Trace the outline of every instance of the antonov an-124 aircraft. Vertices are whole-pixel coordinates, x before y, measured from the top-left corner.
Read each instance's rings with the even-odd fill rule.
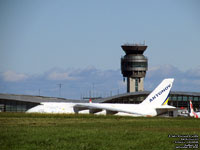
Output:
[[[102,114],[110,114],[128,116],[139,116],[150,117],[159,115],[164,113],[170,110],[176,109],[176,108],[167,104],[170,91],[171,90],[174,79],[169,78],[171,79],[165,79],[158,85],[154,91],[150,93],[144,101],[139,104],[123,104],[103,103],[68,103],[48,102],[42,103],[39,105],[28,110],[27,112],[30,113],[67,113],[71,114],[77,113],[81,113]]]

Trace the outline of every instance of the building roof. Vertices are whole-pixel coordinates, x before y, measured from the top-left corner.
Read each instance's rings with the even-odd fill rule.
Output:
[[[49,97],[41,96],[25,95],[8,94],[7,94],[0,94],[0,100],[13,100],[18,101],[31,102],[35,103],[48,102],[72,102],[83,103],[86,101],[80,100],[67,99],[63,98]]]
[[[35,103],[48,102],[65,102],[82,103],[86,103],[89,101],[85,100],[81,100],[69,99],[61,98],[51,97],[39,96],[25,95],[7,94],[0,94],[0,100],[13,100],[18,101],[31,102]],[[142,96],[142,95],[146,96],[150,94],[150,91],[144,91],[140,92],[134,92],[121,94],[109,97],[104,98],[96,99],[92,102],[97,103],[103,103],[108,102],[112,100],[128,97],[138,96]],[[171,91],[170,94],[171,95],[189,96],[195,96],[200,97],[200,92],[185,92],[175,91]]]
[[[152,92],[148,91],[143,91],[141,92],[134,92],[121,94],[105,98],[95,100],[96,103],[102,103],[116,99],[128,97],[130,97],[144,95],[146,96],[150,94]],[[188,92],[176,91],[172,91],[171,90],[170,95],[174,95],[187,96],[196,96],[200,97],[200,92]]]

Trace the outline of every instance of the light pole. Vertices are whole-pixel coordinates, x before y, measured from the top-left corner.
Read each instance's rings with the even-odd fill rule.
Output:
[[[59,83],[61,84],[58,84],[59,88],[59,97],[61,97],[61,88],[63,84]]]

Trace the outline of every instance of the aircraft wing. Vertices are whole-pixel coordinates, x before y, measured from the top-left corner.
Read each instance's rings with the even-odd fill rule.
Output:
[[[174,110],[179,109],[173,106],[168,105],[164,105],[162,106],[154,108],[157,110]]]
[[[80,103],[74,106],[75,111],[76,110],[80,110],[84,108],[84,109],[88,109],[93,112],[97,111],[106,110],[107,113],[110,114],[114,114],[119,112],[131,114],[140,115],[144,116],[143,115],[145,114],[136,113],[138,112],[128,111],[123,109],[119,107],[114,106],[116,105],[108,104],[90,103]]]

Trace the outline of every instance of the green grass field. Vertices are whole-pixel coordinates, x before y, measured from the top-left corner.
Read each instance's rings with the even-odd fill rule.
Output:
[[[167,150],[174,149],[178,145],[173,142],[181,138],[170,138],[169,135],[196,135],[200,136],[200,119],[186,118],[162,118],[158,117],[150,118],[136,118],[130,117],[108,116],[84,115],[61,115],[39,114],[11,113],[0,113],[0,150],[72,150],[130,150],[134,149],[141,150],[153,149],[156,150]]]

